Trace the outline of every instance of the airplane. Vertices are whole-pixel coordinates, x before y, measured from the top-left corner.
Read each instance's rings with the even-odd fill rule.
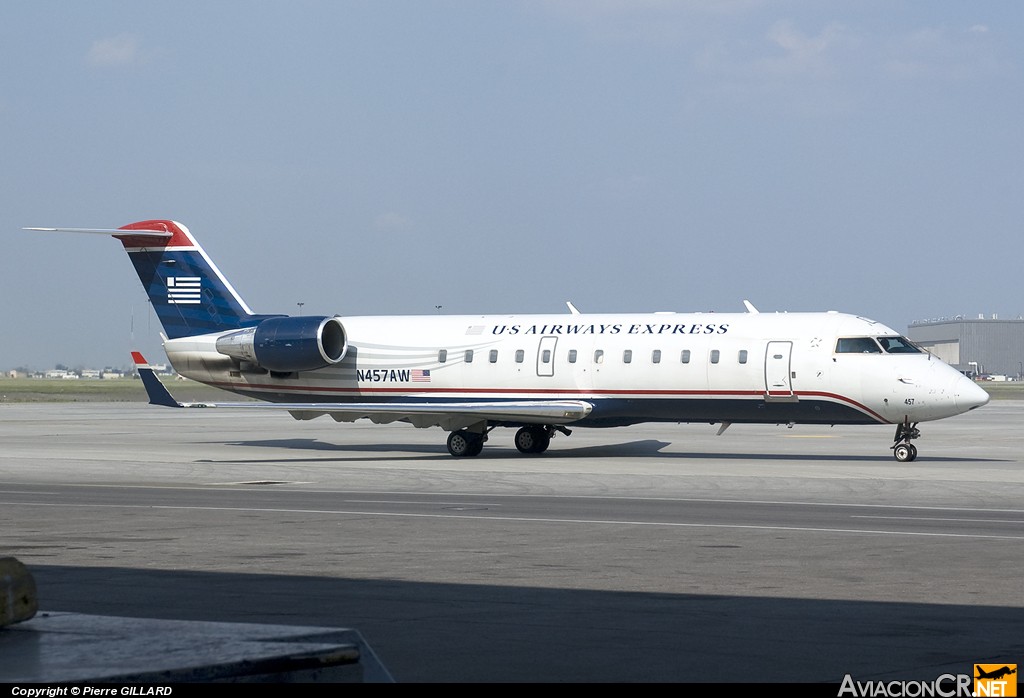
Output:
[[[1012,668],[1009,666],[1002,666],[1001,668],[988,672],[985,671],[980,668],[977,668],[978,674],[975,678],[980,679],[1000,679],[1008,675],[1016,674],[1016,667]]]
[[[544,454],[554,436],[571,434],[571,427],[607,428],[649,422],[718,424],[720,435],[733,423],[784,424],[885,424],[897,426],[891,449],[897,462],[911,462],[917,457],[918,423],[965,413],[986,404],[990,396],[970,379],[888,327],[864,317],[836,312],[761,313],[747,300],[745,313],[583,314],[568,301],[568,315],[295,316],[253,313],[185,226],[172,220],[145,220],[114,229],[72,228],[25,228],[110,235],[121,242],[135,268],[163,328],[163,348],[173,368],[183,376],[260,402],[179,403],[168,395],[140,355],[135,355],[152,403],[175,407],[206,407],[287,410],[298,421],[327,415],[342,423],[365,418],[377,423],[406,422],[420,428],[438,426],[449,432],[446,449],[456,458],[478,456],[495,427],[516,428],[513,443],[522,454]]]

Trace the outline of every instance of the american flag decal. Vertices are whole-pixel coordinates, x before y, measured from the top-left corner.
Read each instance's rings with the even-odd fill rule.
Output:
[[[199,304],[201,301],[201,281],[200,277],[168,277],[167,282],[167,299],[169,304]]]
[[[429,370],[425,370],[413,369],[411,372],[411,382],[431,382],[430,372]]]

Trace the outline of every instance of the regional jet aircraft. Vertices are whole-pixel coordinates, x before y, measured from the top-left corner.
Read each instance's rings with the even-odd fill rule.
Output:
[[[525,454],[543,454],[555,434],[570,435],[570,427],[612,427],[648,422],[704,422],[720,425],[719,434],[734,423],[809,424],[895,424],[892,451],[899,462],[915,460],[918,423],[964,413],[988,403],[988,394],[972,381],[884,325],[863,317],[835,312],[759,314],[749,302],[745,313],[580,314],[571,304],[565,315],[518,315],[363,317],[266,315],[253,313],[183,224],[167,220],[147,220],[115,229],[32,228],[109,234],[120,241],[132,261],[164,329],[164,349],[175,370],[183,376],[265,402],[184,404],[170,398],[137,354],[153,403],[176,406],[282,408],[301,421],[327,415],[338,421],[408,422],[417,427],[439,426],[448,432],[447,449],[454,457],[477,457],[495,427],[513,427],[515,448]]]

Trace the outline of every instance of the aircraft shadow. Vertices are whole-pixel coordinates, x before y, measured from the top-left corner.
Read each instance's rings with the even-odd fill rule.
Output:
[[[664,452],[673,442],[648,439],[573,448],[560,448],[556,445],[539,455],[523,455],[512,446],[486,445],[482,454],[470,460],[537,459],[651,457],[662,459],[819,462],[893,462],[892,456],[885,451],[875,455],[805,453],[723,452]],[[282,439],[218,442],[233,446],[342,454],[387,454],[386,460],[448,460],[459,462],[451,457],[443,445],[421,444],[406,444],[354,443],[338,444],[307,438]],[[195,462],[210,463],[306,462],[325,461],[343,462],[367,460],[364,455],[354,455],[350,457],[325,458],[219,459],[200,459]],[[917,463],[938,462],[963,462],[967,463],[1004,462],[1000,459],[938,456],[924,454],[918,458]],[[914,467],[912,463],[899,465]]]
[[[442,584],[376,579],[221,573],[122,568],[32,565],[43,610],[115,616],[338,627],[357,629],[397,682],[745,682],[840,683],[846,673],[857,680],[934,679],[943,673],[970,673],[974,661],[997,661],[1024,655],[1024,608],[689,594],[621,592],[470,584]]]

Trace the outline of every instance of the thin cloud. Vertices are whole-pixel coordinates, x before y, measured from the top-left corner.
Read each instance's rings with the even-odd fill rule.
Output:
[[[997,48],[987,25],[976,24],[963,30],[953,31],[946,28],[926,27],[897,38],[890,46],[890,57],[885,66],[892,76],[902,79],[969,80],[986,77],[1012,71],[1011,67],[998,57]]]
[[[777,49],[781,50],[782,55],[761,59],[757,64],[760,71],[780,77],[791,76],[826,76],[832,74],[835,70],[831,60],[831,52],[844,41],[844,28],[835,22],[824,27],[818,34],[813,36],[805,35],[790,21],[781,21],[774,24],[769,30],[766,38]]]
[[[395,212],[386,212],[375,217],[374,222],[374,227],[379,230],[390,231],[398,231],[405,230],[411,227],[412,221],[407,217]]]
[[[91,65],[99,67],[111,67],[137,64],[141,60],[140,45],[140,38],[130,34],[122,34],[117,36],[94,41],[87,54],[87,60]]]
[[[532,5],[551,17],[583,29],[594,41],[631,42],[661,46],[672,45],[699,37],[707,23],[718,20],[737,21],[765,6],[767,0],[717,0],[710,2],[703,0],[536,0]]]

